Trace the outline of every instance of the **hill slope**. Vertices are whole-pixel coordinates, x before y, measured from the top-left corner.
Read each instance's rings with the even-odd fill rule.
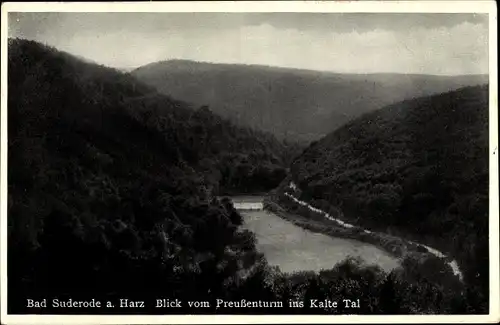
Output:
[[[456,257],[466,270],[466,281],[473,286],[478,286],[483,295],[488,295],[488,166],[489,162],[488,147],[488,86],[475,86],[433,96],[404,101],[365,115],[312,144],[292,163],[291,172],[293,180],[302,191],[301,196],[305,201],[318,200],[340,209],[348,220],[369,228],[392,232],[409,239],[416,239],[447,252]]]
[[[253,247],[253,234],[236,230],[242,220],[229,203],[214,198],[219,186],[226,190],[255,190],[257,186],[275,186],[284,176],[284,147],[272,136],[237,127],[215,115],[204,107],[194,111],[142,84],[130,76],[108,68],[84,62],[70,55],[31,41],[9,40],[8,80],[9,84],[8,144],[9,308],[18,312],[26,307],[26,297],[50,299],[54,295],[74,298],[121,298],[140,293],[145,298],[168,293],[169,298],[223,296],[224,281],[237,275],[242,266],[237,261],[245,256],[245,266],[251,265],[258,256]]]
[[[487,82],[487,76],[467,76],[447,77],[419,75],[378,74],[362,75],[340,74],[302,70],[255,66],[201,63],[181,60],[174,60],[154,63],[135,69],[132,74],[165,94],[201,105],[208,105],[217,113],[238,123],[270,132],[281,138],[303,141],[315,140],[332,131],[356,117],[389,104],[410,98],[444,92],[462,87]]]

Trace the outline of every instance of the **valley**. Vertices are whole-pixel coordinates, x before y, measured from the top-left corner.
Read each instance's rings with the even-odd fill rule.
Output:
[[[152,301],[159,296],[182,300],[226,301],[246,299],[278,301],[322,299],[340,300],[349,295],[363,302],[356,314],[441,314],[485,313],[488,307],[488,208],[488,85],[471,86],[482,81],[484,76],[445,77],[380,75],[358,76],[258,67],[233,67],[183,62],[155,63],[130,73],[87,62],[70,54],[33,41],[9,39],[8,156],[8,244],[9,308],[13,313],[51,313],[53,309],[26,309],[24,296],[56,297],[70,295],[75,300],[128,298],[132,301]],[[263,308],[251,313],[332,314],[330,308],[295,309],[286,306],[278,311]],[[177,310],[144,309],[147,313],[193,313],[186,304]],[[238,310],[220,308],[194,311],[200,313],[242,313]],[[165,75],[176,83],[160,89],[154,83],[165,81]],[[193,96],[201,88],[211,95]],[[174,89],[186,91],[183,95],[169,93]],[[243,105],[252,97],[251,109]],[[225,87],[224,95],[213,87]],[[318,102],[310,102],[319,93]]]

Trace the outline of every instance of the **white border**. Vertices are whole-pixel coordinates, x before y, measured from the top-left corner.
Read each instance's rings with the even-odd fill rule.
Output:
[[[286,1],[196,2],[157,2],[71,3],[2,3],[1,44],[1,119],[0,192],[1,268],[1,324],[8,324],[163,324],[167,323],[184,324],[202,323],[211,324],[258,323],[371,323],[431,323],[456,322],[473,323],[496,322],[500,321],[499,280],[499,262],[498,149],[498,98],[497,51],[497,26],[496,5],[495,1],[349,1],[325,2]],[[326,315],[317,316],[309,315],[247,315],[241,316],[219,315],[184,315],[146,316],[142,315],[112,316],[91,316],[7,315],[7,277],[6,273],[7,227],[7,63],[8,12],[23,12],[351,12],[408,13],[412,12],[429,13],[489,13],[490,112],[489,116],[490,138],[490,216],[489,224],[490,248],[490,315],[435,316],[431,315],[392,316],[384,315],[380,316]]]

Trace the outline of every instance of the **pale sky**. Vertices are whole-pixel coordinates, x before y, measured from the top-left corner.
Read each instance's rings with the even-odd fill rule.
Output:
[[[464,14],[388,14],[324,13],[10,13],[9,18],[9,36],[32,39],[111,67],[122,68],[133,68],[156,61],[172,59],[183,59],[208,62],[254,64],[350,73],[370,73],[385,72],[451,75],[488,73],[488,15]]]

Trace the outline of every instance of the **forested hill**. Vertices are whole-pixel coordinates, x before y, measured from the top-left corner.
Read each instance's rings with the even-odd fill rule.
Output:
[[[182,60],[172,60],[148,64],[133,71],[132,74],[148,84],[158,88],[161,92],[182,100],[191,101],[200,105],[209,104],[217,114],[243,125],[247,125],[271,132],[281,138],[306,142],[318,139],[358,116],[382,107],[405,99],[445,92],[465,86],[481,84],[487,81],[487,76],[479,75],[446,77],[442,76],[389,74],[370,74],[362,75],[329,73],[325,72],[258,66],[202,63]]]
[[[235,126],[213,114],[206,106],[194,111],[142,84],[129,75],[101,66],[84,62],[70,55],[31,41],[10,39],[8,66],[8,140],[9,308],[26,307],[25,297],[41,298],[70,293],[72,298],[92,293],[91,298],[107,293],[114,293],[121,298],[141,292],[148,297],[168,290],[170,299],[182,294],[194,296],[220,295],[224,281],[238,270],[237,260],[244,254],[249,264],[256,255],[252,242],[253,234],[235,231],[242,218],[228,204],[212,197],[220,186],[225,190],[256,190],[276,186],[285,174],[284,166],[287,149],[272,136]]]
[[[112,147],[117,137],[133,146],[138,139],[148,143],[148,147],[137,152],[148,152],[152,149],[174,161],[183,161],[191,166],[212,171],[205,174],[216,183],[220,182],[224,190],[237,190],[241,191],[264,190],[256,185],[264,183],[264,189],[274,185],[299,148],[279,141],[271,135],[248,128],[235,125],[213,113],[209,107],[203,105],[196,109],[187,109],[189,105],[160,94],[154,89],[146,86],[129,75],[97,65],[85,63],[71,56],[37,44],[17,41],[11,45],[11,57],[16,60],[9,63],[12,71],[10,75],[13,86],[10,93],[21,92],[12,96],[13,105],[22,106],[22,110],[17,110],[12,114],[25,114],[36,117],[30,110],[39,110],[43,118],[30,120],[35,125],[28,125],[24,120],[25,116],[13,116],[13,121],[19,121],[21,129],[42,128],[49,130],[56,123],[71,130],[72,124],[80,132],[97,132],[99,136],[87,141],[103,141],[104,149],[96,148],[96,152],[109,151],[106,155],[113,155]],[[43,106],[33,104],[35,100],[44,102]],[[138,132],[141,127],[146,128],[148,133]],[[84,142],[79,135],[72,135]],[[63,119],[57,121],[54,116]]]
[[[344,215],[355,223],[383,231],[389,230],[409,239],[415,239],[449,253],[456,258],[466,271],[466,281],[474,286],[478,286],[484,296],[488,296],[488,199],[489,177],[488,130],[488,85],[465,88],[433,96],[408,100],[365,115],[312,144],[292,163],[291,171],[294,182],[300,187],[303,200],[324,200],[343,211]]]

